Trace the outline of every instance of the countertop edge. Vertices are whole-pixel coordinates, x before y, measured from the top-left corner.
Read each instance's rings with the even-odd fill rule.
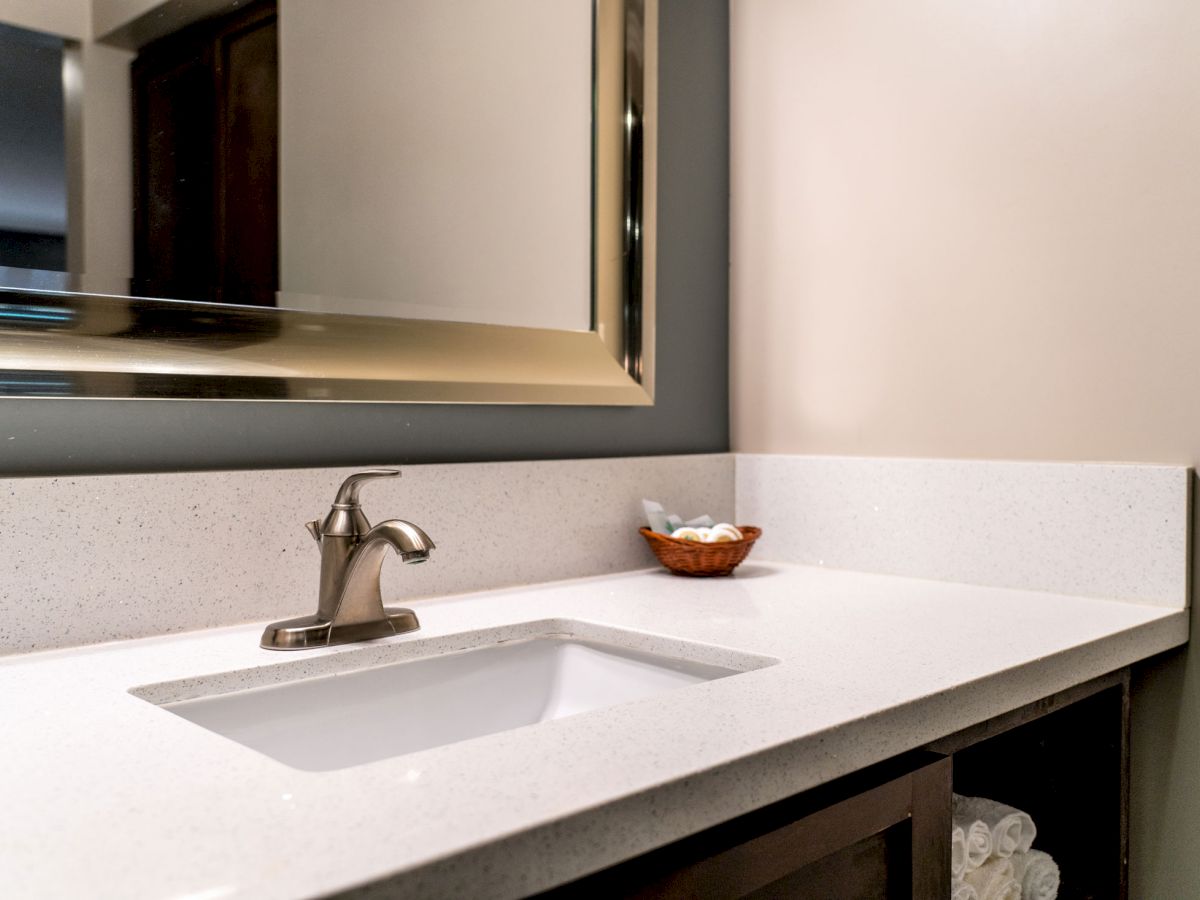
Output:
[[[1161,618],[874,713],[858,720],[751,753],[716,767],[684,774],[669,782],[540,824],[499,839],[325,895],[350,900],[415,897],[517,898],[557,887],[767,805],[944,738],[964,728],[1188,643],[1189,610],[1178,610]],[[515,874],[520,870],[519,880],[497,880],[498,873]]]

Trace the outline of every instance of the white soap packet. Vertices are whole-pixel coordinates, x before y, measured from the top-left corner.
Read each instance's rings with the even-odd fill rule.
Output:
[[[648,526],[654,532],[668,536],[680,528],[712,528],[716,522],[708,513],[685,522],[680,516],[674,513],[667,513],[663,506],[658,502],[643,498],[642,502]]]
[[[653,532],[669,536],[672,530],[668,523],[668,516],[661,504],[655,501],[643,499],[643,504],[648,526]]]

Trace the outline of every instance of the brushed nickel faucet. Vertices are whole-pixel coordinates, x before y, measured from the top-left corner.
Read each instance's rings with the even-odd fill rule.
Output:
[[[381,595],[380,576],[387,549],[393,550],[405,564],[425,562],[436,545],[420,527],[402,520],[387,520],[372,527],[360,507],[359,491],[362,484],[371,479],[400,476],[399,469],[377,469],[351,475],[343,482],[327,517],[307,523],[306,527],[320,547],[321,561],[318,611],[315,615],[276,622],[265,629],[260,646],[269,649],[301,649],[369,640],[417,630],[420,626],[414,611],[404,608],[384,608]]]

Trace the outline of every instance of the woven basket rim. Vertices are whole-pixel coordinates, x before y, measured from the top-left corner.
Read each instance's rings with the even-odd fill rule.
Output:
[[[687,547],[697,549],[704,548],[735,547],[754,542],[761,534],[762,529],[756,526],[746,525],[737,525],[738,530],[743,534],[743,540],[707,543],[675,538],[656,532],[645,526],[639,527],[639,533],[651,538],[667,542],[674,547]]]

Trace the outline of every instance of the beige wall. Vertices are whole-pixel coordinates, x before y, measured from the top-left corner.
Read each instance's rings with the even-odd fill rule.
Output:
[[[736,450],[906,456],[1140,460],[1193,464],[1200,459],[1200,5],[1192,0],[1052,0],[1045,2],[918,0],[733,0],[732,9],[732,435]],[[1135,703],[1133,897],[1200,896],[1200,864],[1192,850],[1200,827],[1200,674],[1182,656],[1142,674]]]
[[[1200,423],[1191,391],[1200,384],[1200,5],[1190,0],[1066,2],[831,0],[737,0],[733,4],[733,437],[738,450],[879,454],[1193,461],[1200,450]]]
[[[504,4],[486,0],[379,3],[374,0],[280,0],[281,305],[306,309],[586,330],[591,320],[591,4],[585,0],[521,0]]]
[[[93,24],[95,33],[99,38],[127,25],[130,21],[167,5],[167,0],[91,0]]]
[[[84,256],[82,269],[97,285],[109,283],[113,291],[126,292],[133,265],[132,117],[130,66],[135,53],[85,41],[80,47],[83,84],[82,130],[82,165]]]
[[[91,34],[91,0],[0,0],[0,22],[76,40],[90,39]]]
[[[95,39],[115,47],[134,50],[205,18],[235,11],[246,3],[242,0],[92,0],[92,24]]]

